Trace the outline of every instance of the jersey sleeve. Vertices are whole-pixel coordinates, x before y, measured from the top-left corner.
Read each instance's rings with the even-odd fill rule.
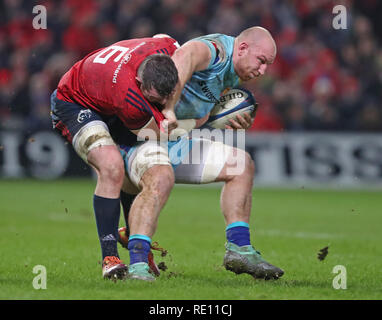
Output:
[[[160,128],[160,122],[164,120],[164,115],[154,106],[147,101],[139,91],[129,88],[126,94],[124,103],[116,109],[116,114],[121,120],[128,129],[135,130],[139,129],[145,126],[149,120],[153,117]]]
[[[226,57],[227,57],[225,45],[221,38],[219,34],[215,34],[211,35],[203,36],[190,40],[191,41],[198,41],[202,42],[207,45],[209,49],[211,54],[211,58],[208,66],[207,69],[211,69],[221,64],[226,62]]]
[[[209,40],[205,39],[206,40],[202,39],[204,40],[199,40],[204,43],[209,47],[211,55],[211,59],[207,68],[208,69],[212,68],[215,63],[216,63],[216,59],[218,54],[216,44],[215,44]]]
[[[116,113],[117,117],[121,120],[126,127],[131,130],[136,130],[141,128],[144,127],[151,118],[151,116],[145,112],[140,110],[137,110],[129,106],[126,108],[118,108]]]

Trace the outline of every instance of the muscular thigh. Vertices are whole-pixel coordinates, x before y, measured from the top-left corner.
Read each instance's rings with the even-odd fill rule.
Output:
[[[131,148],[121,148],[121,153],[124,160],[127,176],[125,180],[125,189],[128,190],[128,185],[132,185],[139,189],[139,182],[143,175],[148,169],[157,165],[165,165],[172,166],[175,176],[175,183],[194,184],[200,184],[209,183],[217,181],[219,176],[233,153],[234,148],[220,142],[216,142],[206,139],[195,139],[183,138],[176,142],[162,143],[151,141],[140,144]]]
[[[203,184],[218,181],[218,178],[226,163],[233,151],[233,148],[220,142],[217,142],[206,139],[193,139],[192,148],[189,153],[175,169],[175,179],[176,183],[195,184]]]

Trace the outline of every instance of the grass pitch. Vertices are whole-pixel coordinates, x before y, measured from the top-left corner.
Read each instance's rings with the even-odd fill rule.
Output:
[[[0,246],[1,250],[0,269],[0,299],[75,299],[194,300],[219,300],[317,299],[372,300],[382,298],[382,236],[381,193],[374,191],[323,191],[303,189],[294,190],[254,189],[251,228],[251,243],[260,251],[265,259],[285,270],[285,275],[277,281],[254,280],[250,275],[236,275],[222,268],[225,238],[225,225],[219,206],[220,188],[209,188],[176,186],[161,214],[155,240],[169,252],[165,258],[155,251],[157,263],[163,261],[168,268],[153,284],[129,280],[118,282],[103,280],[101,276],[101,257],[92,205],[92,195],[95,185],[94,180],[74,180],[42,181],[24,180],[20,181],[0,181]],[[337,264],[346,267],[346,289],[333,289],[333,280],[337,274],[332,271]],[[37,265],[45,266],[47,274],[46,289],[35,289],[32,280],[41,273],[33,273],[33,268]],[[321,262],[317,257],[319,250],[329,245],[328,254]],[[120,257],[128,264],[128,252],[120,247]],[[125,222],[121,214],[121,226]]]

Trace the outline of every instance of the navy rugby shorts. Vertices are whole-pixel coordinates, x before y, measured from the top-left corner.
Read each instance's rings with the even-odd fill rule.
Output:
[[[56,97],[56,89],[51,96],[51,115],[53,128],[59,131],[64,138],[69,142],[72,143],[73,138],[80,129],[88,123],[94,121],[101,121],[106,124],[113,139],[117,144],[123,144],[127,146],[131,146],[135,144],[137,140],[136,135],[126,128],[120,119],[114,115],[102,115],[91,109],[89,109],[77,104],[61,100]]]
[[[62,135],[68,142],[72,143],[72,139],[81,128],[88,123],[96,120],[104,122],[104,119],[98,114],[95,111],[73,103],[60,100],[56,97],[56,89],[51,96],[51,116],[52,120],[53,128],[59,131]]]

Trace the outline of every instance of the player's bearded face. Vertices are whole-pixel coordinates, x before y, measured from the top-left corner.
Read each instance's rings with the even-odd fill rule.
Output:
[[[141,89],[142,93],[145,97],[146,99],[152,103],[162,105],[160,106],[164,106],[167,102],[169,98],[172,95],[166,96],[162,96],[158,93],[156,89],[152,87],[153,88],[147,89]]]
[[[154,104],[161,108],[166,104],[169,99],[173,95],[174,91],[169,95],[165,96],[160,95],[157,90],[153,87],[149,89],[147,89],[142,86],[142,82],[140,78],[136,76],[137,83],[140,88],[143,95],[147,100],[153,104]]]

